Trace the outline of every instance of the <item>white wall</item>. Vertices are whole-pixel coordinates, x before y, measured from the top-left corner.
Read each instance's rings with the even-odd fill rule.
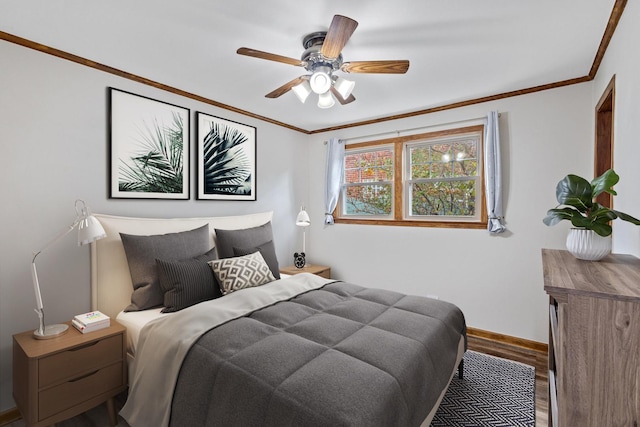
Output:
[[[640,57],[637,53],[637,43],[640,38],[640,5],[636,2],[628,2],[594,83],[593,104],[597,103],[614,74],[616,78],[614,124],[614,169],[620,176],[620,182],[614,187],[619,195],[613,198],[614,208],[640,219],[640,169],[638,159],[640,152]],[[614,223],[613,244],[614,252],[631,254],[640,257],[640,227],[619,220]]]
[[[541,222],[547,210],[555,206],[555,187],[557,182],[569,172],[588,176],[592,173],[593,151],[593,124],[591,100],[591,84],[587,83],[409,119],[402,121],[337,132],[333,136],[345,138],[477,118],[492,110],[501,111],[500,128],[503,153],[504,192],[507,233],[493,237],[483,230],[424,228],[335,224],[328,227],[322,226],[322,197],[314,197],[310,204],[311,224],[308,241],[308,256],[313,261],[330,265],[336,278],[419,295],[435,294],[460,306],[464,312],[469,326],[542,342],[547,342],[548,328],[547,300],[542,281],[541,248],[563,248],[568,223],[549,228]],[[322,195],[324,171],[322,162],[310,162],[309,193]],[[333,135],[316,135],[310,143],[309,159],[325,158],[326,147],[322,142]]]
[[[0,227],[0,412],[15,405],[11,396],[12,384],[12,334],[36,328],[35,299],[29,269],[33,251],[38,249],[75,220],[74,201],[78,198],[84,199],[95,212],[132,216],[216,216],[273,210],[276,247],[279,258],[288,264],[294,248],[296,228],[293,224],[307,185],[306,165],[299,161],[306,158],[305,135],[199,103],[9,43],[0,40],[0,144],[1,150]],[[257,202],[118,200],[108,200],[108,132],[107,90],[109,86],[190,108],[192,136],[195,136],[195,111],[200,111],[257,127]],[[48,324],[65,321],[73,315],[90,310],[89,247],[76,247],[73,233],[38,257],[38,270]]]

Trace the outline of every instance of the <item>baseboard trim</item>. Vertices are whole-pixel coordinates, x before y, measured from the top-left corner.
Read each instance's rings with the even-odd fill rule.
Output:
[[[13,408],[8,410],[0,413],[0,427],[5,426],[11,423],[19,420],[22,418],[20,413],[16,406]]]
[[[467,335],[503,344],[520,347],[529,350],[546,354],[548,353],[548,344],[526,339],[478,329],[477,328],[467,327]]]

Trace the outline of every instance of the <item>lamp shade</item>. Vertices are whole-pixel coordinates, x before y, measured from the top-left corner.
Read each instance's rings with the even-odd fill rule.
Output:
[[[303,82],[291,88],[294,93],[303,104],[312,92],[310,85],[308,80],[304,80]]]
[[[310,225],[310,218],[308,214],[304,209],[303,207],[297,216],[296,220],[296,224],[297,226],[306,227]]]
[[[343,99],[347,99],[351,94],[355,86],[355,82],[345,79],[341,77],[337,77],[334,83],[334,88],[339,92]]]
[[[106,237],[106,234],[104,229],[100,223],[96,218],[92,216],[88,216],[81,219],[78,226],[78,246],[85,245]]]
[[[328,91],[324,93],[319,95],[318,104],[316,105],[320,108],[326,109],[327,108],[331,108],[335,103],[330,91]]]

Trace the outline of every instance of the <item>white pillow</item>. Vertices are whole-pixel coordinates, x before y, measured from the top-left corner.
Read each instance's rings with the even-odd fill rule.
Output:
[[[210,261],[209,263],[219,283],[222,294],[225,295],[238,290],[263,285],[275,280],[275,278],[260,252],[258,251],[248,255],[237,257],[227,258]]]

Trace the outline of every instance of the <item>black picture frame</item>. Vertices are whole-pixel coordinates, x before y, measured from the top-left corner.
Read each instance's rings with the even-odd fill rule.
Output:
[[[257,200],[256,157],[257,128],[197,111],[197,200],[222,200],[253,201]]]
[[[109,88],[109,126],[110,158],[109,197],[115,199],[161,199],[188,200],[190,196],[190,110],[186,108],[114,88]]]

